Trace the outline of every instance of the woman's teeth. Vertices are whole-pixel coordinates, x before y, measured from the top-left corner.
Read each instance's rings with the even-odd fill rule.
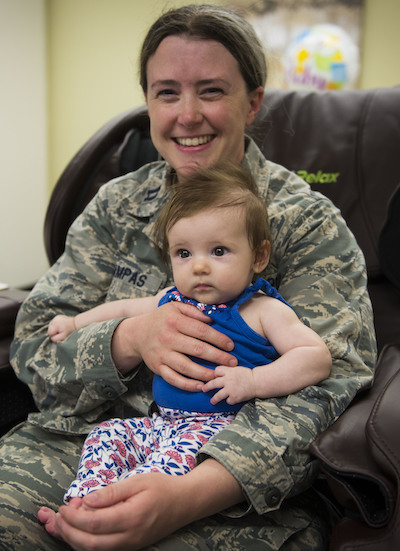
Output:
[[[211,134],[206,136],[202,136],[190,138],[176,138],[177,143],[180,145],[188,147],[195,147],[210,142],[212,138]]]

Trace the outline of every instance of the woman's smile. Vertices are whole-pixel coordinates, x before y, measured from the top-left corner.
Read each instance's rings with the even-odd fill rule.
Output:
[[[188,147],[197,147],[206,144],[207,144],[216,136],[210,135],[205,135],[207,136],[187,137],[174,138],[177,144],[181,146]]]

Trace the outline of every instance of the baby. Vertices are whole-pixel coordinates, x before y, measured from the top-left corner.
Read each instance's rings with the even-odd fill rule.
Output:
[[[110,420],[97,426],[87,437],[79,465],[77,477],[65,494],[65,502],[137,473],[154,472],[181,475],[193,468],[200,448],[209,438],[229,424],[246,401],[287,395],[327,378],[331,367],[331,356],[325,344],[315,332],[303,324],[275,288],[261,277],[253,283],[255,274],[261,274],[270,259],[271,241],[266,208],[249,173],[239,166],[227,163],[207,169],[201,169],[188,179],[173,186],[170,198],[155,223],[154,239],[161,247],[164,259],[170,259],[175,287],[164,289],[154,296],[109,302],[72,317],[58,316],[51,321],[48,331],[54,343],[66,339],[70,333],[90,323],[121,317],[140,316],[170,301],[182,301],[192,304],[210,317],[214,328],[229,335],[235,345],[233,353],[239,363],[235,368],[192,359],[214,370],[214,378],[207,382],[199,382],[197,392],[189,392],[173,386],[154,373],[153,394],[156,406],[152,417]]]

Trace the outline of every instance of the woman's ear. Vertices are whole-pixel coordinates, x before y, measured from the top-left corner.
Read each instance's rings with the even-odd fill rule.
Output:
[[[264,240],[261,244],[257,249],[255,253],[254,259],[253,268],[254,273],[259,273],[263,271],[267,267],[270,257],[271,245],[268,240]]]
[[[253,123],[255,118],[261,107],[264,95],[264,87],[260,86],[252,91],[249,96],[249,109],[247,115],[246,121],[246,125],[249,126]]]

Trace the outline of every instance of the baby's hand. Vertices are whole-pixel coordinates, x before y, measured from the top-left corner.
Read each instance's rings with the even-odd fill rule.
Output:
[[[256,397],[256,388],[254,379],[252,369],[240,366],[235,367],[217,366],[215,370],[215,378],[205,384],[201,389],[205,392],[216,389],[221,389],[212,397],[211,402],[214,405],[225,399],[227,403],[231,405],[246,401]]]
[[[48,329],[48,334],[53,342],[60,342],[66,339],[70,334],[76,330],[75,322],[73,317],[62,315],[56,315],[50,323]]]

